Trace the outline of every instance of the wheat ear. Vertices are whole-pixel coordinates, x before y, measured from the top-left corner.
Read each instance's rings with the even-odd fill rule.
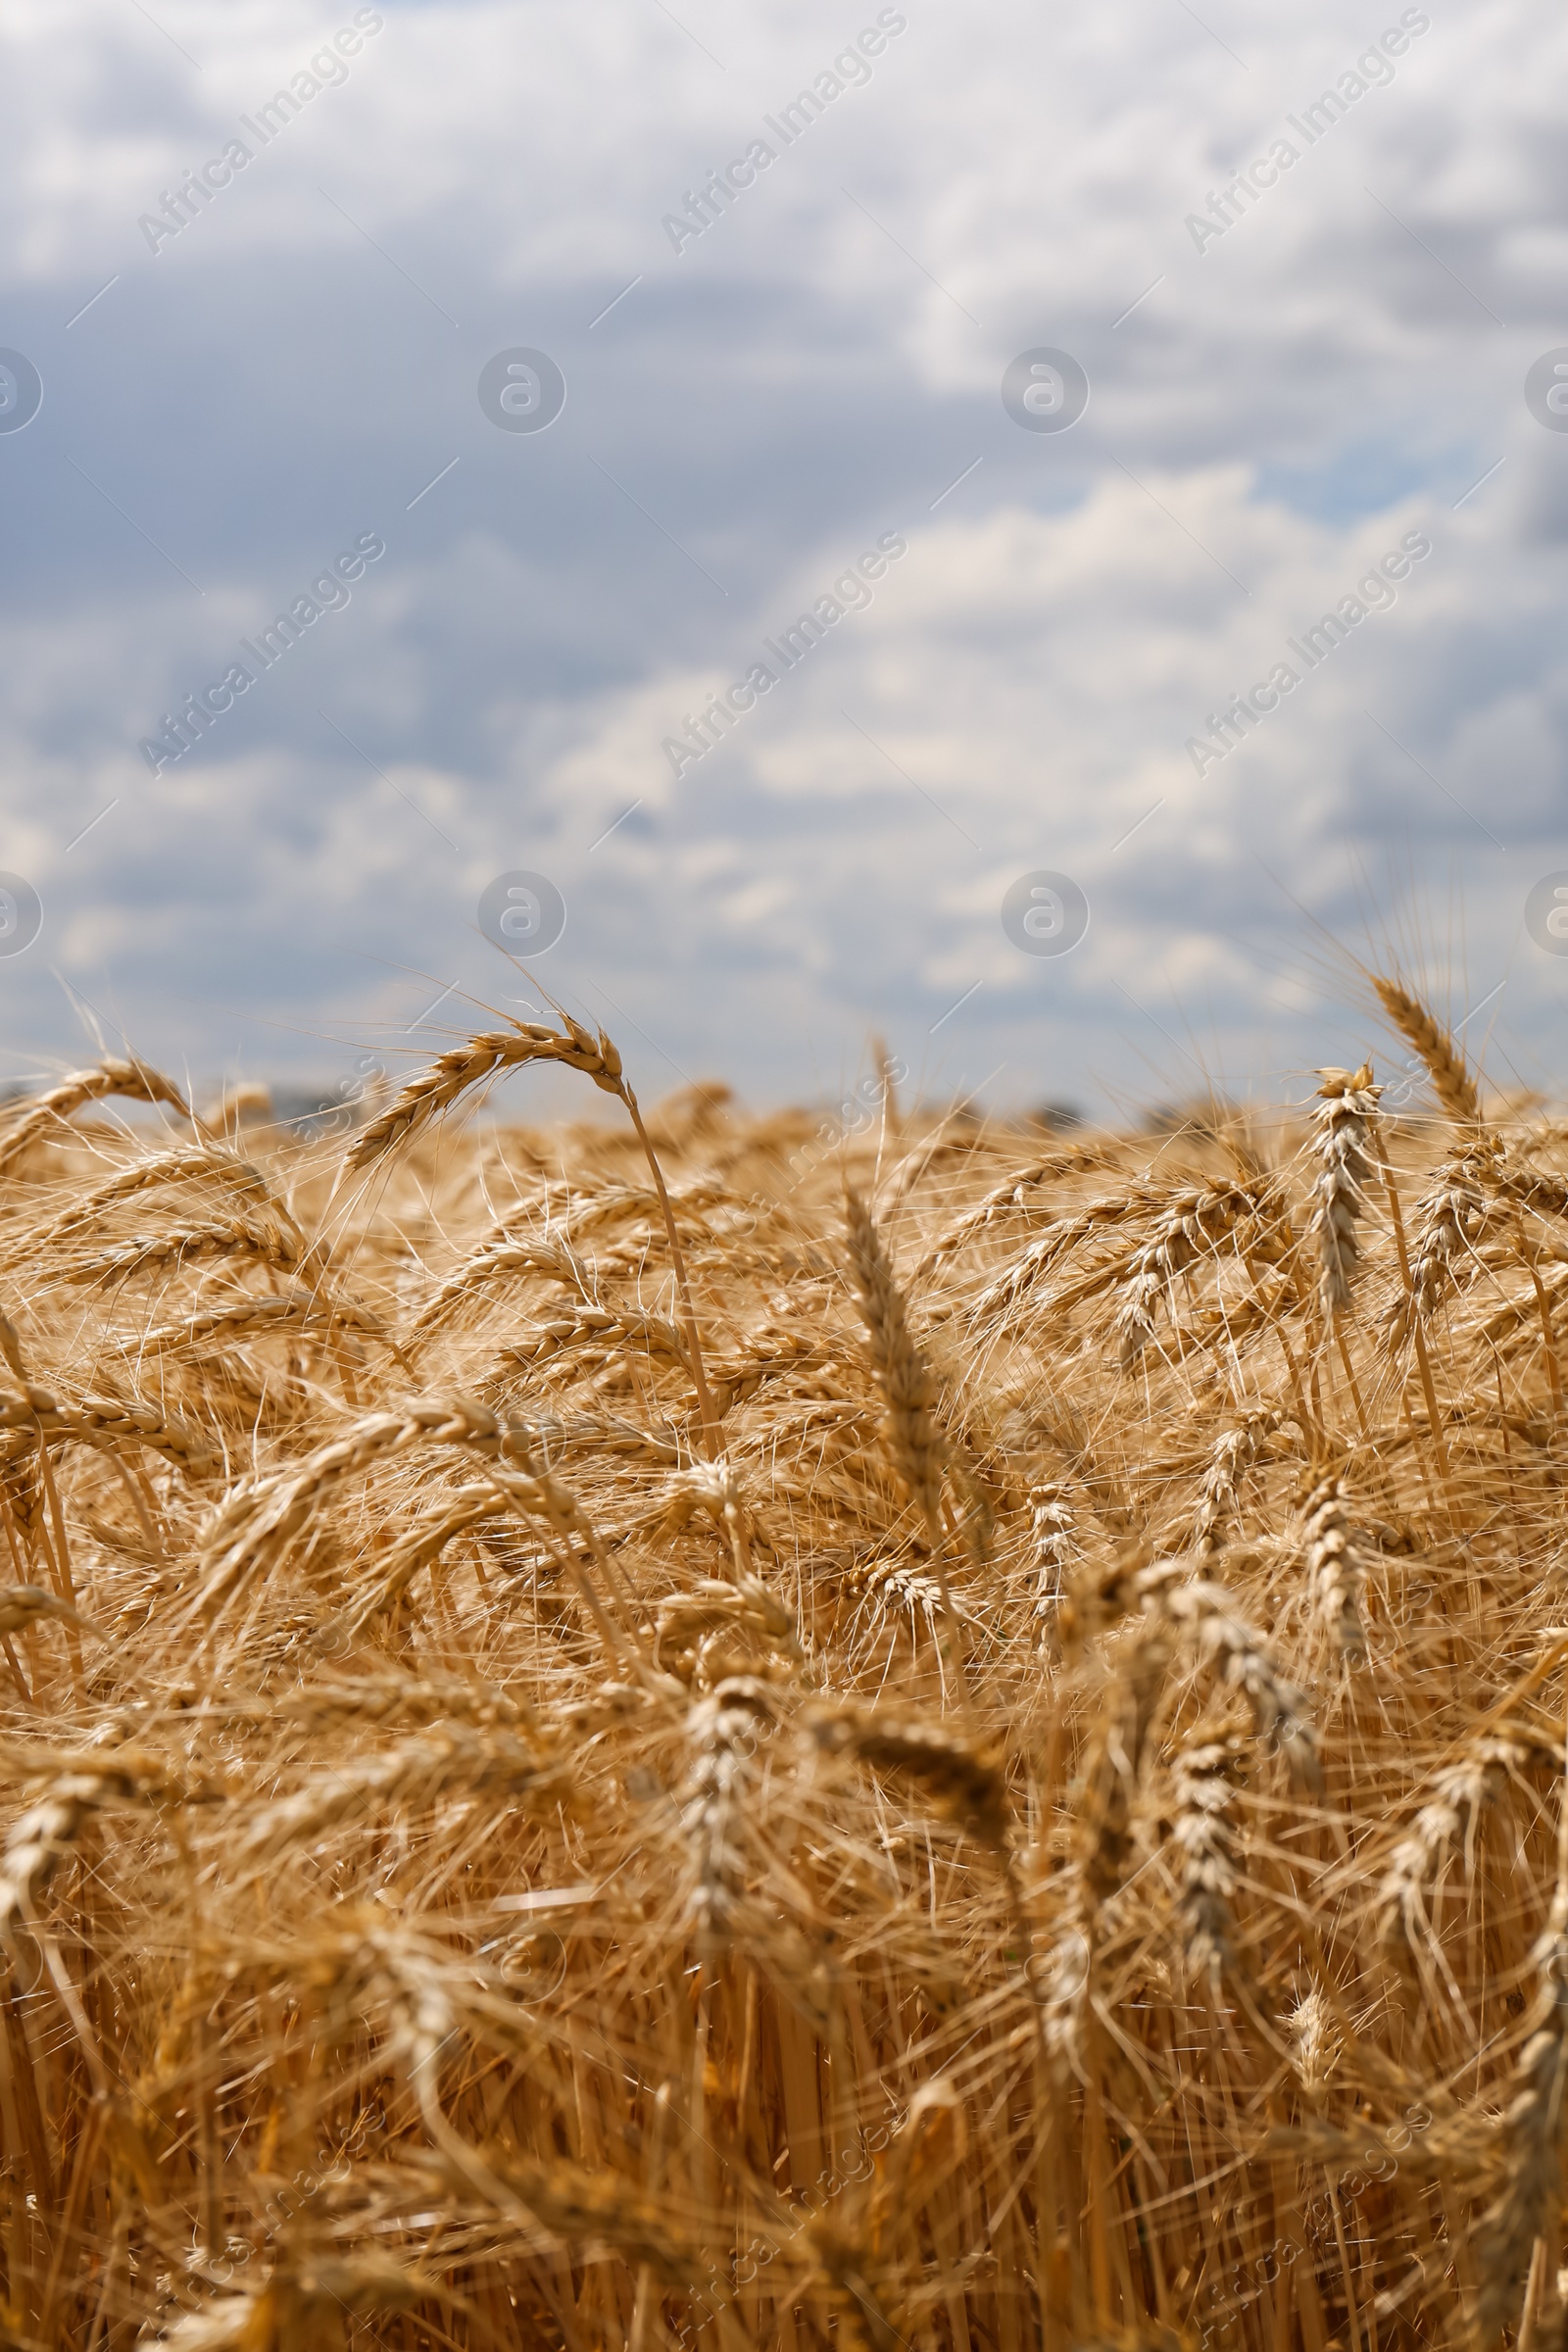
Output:
[[[37,1238],[41,1246],[56,1245],[73,1234],[97,1224],[104,1209],[149,1187],[186,1183],[210,1184],[271,1204],[267,1179],[252,1164],[223,1150],[202,1143],[178,1147],[129,1164],[74,1200]]]
[[[942,1725],[897,1715],[890,1710],[823,1703],[812,1711],[808,1724],[816,1743],[824,1750],[906,1775],[919,1784],[940,1815],[975,1835],[993,1854],[1007,1855],[1009,1811],[1001,1753],[955,1736]]]
[[[70,1075],[28,1104],[15,1124],[0,1139],[0,1174],[9,1174],[27,1152],[49,1129],[64,1124],[74,1112],[87,1102],[113,1096],[170,1105],[189,1119],[193,1115],[180,1093],[168,1078],[138,1060],[106,1059],[101,1065]]]
[[[853,1190],[846,1192],[846,1234],[853,1285],[866,1336],[873,1373],[884,1407],[884,1434],[898,1473],[923,1517],[934,1551],[942,1542],[941,1490],[946,1453],[933,1417],[938,1396],[936,1383],[908,1328],[905,1303],[868,1207]]]
[[[1480,2342],[1489,2348],[1499,2344],[1524,2293],[1536,2244],[1558,2227],[1564,2199],[1560,2148],[1562,2103],[1568,2076],[1568,1890],[1559,1886],[1546,1926],[1532,1954],[1539,1985],[1526,2022],[1530,2030],[1511,2076],[1512,2096],[1500,2119],[1499,2139],[1505,2185],[1481,2220],[1482,2260],[1477,2314]]]
[[[940,1235],[916,1269],[922,1279],[978,1233],[985,1230],[1009,1208],[1022,1208],[1027,1191],[1074,1175],[1094,1171],[1113,1163],[1121,1148],[1118,1143],[1091,1142],[1069,1147],[1012,1170]]]
[[[1551,1766],[1560,1762],[1558,1751],[1527,1726],[1506,1718],[1492,1730],[1474,1734],[1459,1758],[1431,1775],[1429,1800],[1418,1809],[1405,1836],[1394,1846],[1376,1899],[1379,1937],[1391,1955],[1406,1962],[1432,1934],[1428,1899],[1446,1855],[1472,1838],[1477,1820],[1530,1765]]]
[[[1319,1482],[1305,1503],[1303,1536],[1310,1589],[1315,1609],[1339,1655],[1351,1667],[1366,1663],[1366,1638],[1361,1609],[1367,1567],[1347,1506],[1348,1494],[1341,1478],[1332,1475]]]
[[[1312,1226],[1320,1259],[1320,1294],[1325,1313],[1331,1316],[1350,1305],[1350,1278],[1359,1258],[1356,1227],[1366,1207],[1364,1187],[1377,1165],[1368,1149],[1375,1146],[1377,1107],[1382,1089],[1373,1084],[1370,1063],[1352,1072],[1323,1070],[1314,1150],[1322,1170],[1312,1188],[1315,1204]]]
[[[690,1350],[690,1369],[698,1402],[706,1449],[711,1456],[721,1450],[718,1425],[706,1376],[700,1337],[675,1218],[662,1172],[616,1048],[602,1028],[595,1034],[563,1010],[561,1033],[541,1024],[518,1022],[506,1031],[481,1034],[444,1055],[405,1087],[386,1111],[361,1131],[345,1157],[345,1168],[358,1172],[369,1168],[470,1090],[506,1069],[552,1062],[575,1069],[621,1102],[631,1119],[649,1165],[662,1209]]]
[[[1172,1773],[1174,1818],[1170,1835],[1181,1859],[1178,1904],[1185,1957],[1195,1974],[1213,1978],[1231,1964],[1233,1956],[1232,1904],[1238,1883],[1239,1842],[1233,1813],[1239,1787],[1245,1776],[1245,1743],[1235,1725],[1224,1718],[1200,1722],[1181,1742]]]
[[[134,1236],[119,1246],[66,1269],[63,1280],[76,1288],[106,1286],[144,1272],[160,1271],[202,1256],[252,1256],[275,1270],[296,1271],[307,1253],[304,1236],[280,1208],[275,1214],[256,1219],[237,1215],[227,1219],[180,1224],[161,1233]]]
[[[1389,1018],[1424,1062],[1443,1109],[1454,1124],[1479,1127],[1482,1123],[1478,1093],[1453,1035],[1444,1028],[1421,1001],[1395,979],[1373,974],[1371,982]]]

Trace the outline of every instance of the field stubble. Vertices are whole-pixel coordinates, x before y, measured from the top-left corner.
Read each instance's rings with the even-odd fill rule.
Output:
[[[1533,1102],[1489,1103],[1441,1022],[1392,979],[1381,1010],[1431,1076],[1429,1115],[1386,1117],[1372,1069],[1327,1071],[1295,1110],[1198,1113],[1173,1130],[1057,1137],[906,1106],[825,1153],[805,1117],[753,1118],[698,1090],[644,1117],[608,1038],[516,1023],[458,1045],[340,1142],[190,1111],[172,1082],[130,1060],[79,1073],[0,1117],[0,2344],[327,2352],[373,2346],[1016,2352],[1030,2345],[1545,2346],[1563,2338],[1560,2145],[1568,2027],[1561,1317],[1568,1277],[1568,1134]],[[527,1063],[564,1063],[613,1099],[615,1123],[541,1130],[466,1118],[493,1078]]]

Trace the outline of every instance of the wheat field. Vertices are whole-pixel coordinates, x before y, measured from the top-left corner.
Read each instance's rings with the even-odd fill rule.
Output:
[[[1273,1109],[1211,1104],[1125,1133],[1000,1121],[921,1106],[886,1060],[841,1114],[746,1115],[716,1087],[642,1111],[612,1041],[564,1016],[467,1037],[331,1135],[294,1133],[243,1093],[203,1113],[146,1064],[109,1059],[0,1109],[0,2342],[19,2351],[336,2352],[365,2347],[1021,2352],[1025,2346],[1539,2347],[1562,2338],[1559,2145],[1568,2018],[1561,1324],[1568,1286],[1568,1132],[1539,1100],[1493,1100],[1419,996],[1392,977],[1367,991],[1363,1066],[1317,1072]],[[584,1080],[580,1122],[525,1123],[529,1065]],[[1390,1055],[1421,1076],[1381,1102]]]

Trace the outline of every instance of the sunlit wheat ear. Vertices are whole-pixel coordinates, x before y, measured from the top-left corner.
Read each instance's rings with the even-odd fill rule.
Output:
[[[857,1709],[846,1705],[822,1705],[811,1710],[807,1721],[818,1745],[832,1754],[847,1755],[914,1780],[939,1815],[968,1830],[993,1852],[1004,1856],[1008,1850],[1009,1810],[1001,1754],[993,1748],[979,1748],[937,1724],[902,1717],[891,1710]]]
[[[454,1538],[486,1519],[504,1514],[509,1508],[508,1498],[489,1487],[461,1489],[451,1495],[449,1507],[424,1519],[377,1561],[375,1580],[369,1592],[362,1592],[342,1612],[322,1626],[313,1640],[313,1646],[323,1656],[339,1655],[374,1621],[393,1612],[418,1575],[434,1561]]]
[[[1321,1170],[1312,1187],[1314,1205],[1312,1225],[1320,1262],[1320,1294],[1325,1310],[1332,1314],[1350,1307],[1351,1281],[1359,1256],[1356,1227],[1366,1208],[1364,1186],[1378,1172],[1375,1154],[1377,1108],[1382,1090],[1373,1084],[1370,1063],[1363,1063],[1356,1071],[1323,1070],[1313,1152]]]
[[[1068,1572],[1078,1553],[1078,1521],[1069,1483],[1051,1479],[1037,1483],[1029,1491],[1032,1541],[1034,1547],[1034,1614],[1052,1634],[1059,1631],[1057,1620]]]
[[[855,1574],[851,1588],[865,1592],[885,1617],[896,1620],[907,1617],[912,1628],[918,1623],[937,1639],[946,1614],[962,1626],[982,1627],[979,1618],[953,1597],[950,1588],[945,1596],[942,1582],[914,1563],[922,1554],[912,1559],[874,1561]]]
[[[53,1246],[96,1224],[104,1211],[143,1191],[164,1185],[192,1184],[233,1194],[253,1203],[273,1203],[270,1185],[260,1170],[234,1153],[205,1142],[169,1150],[129,1163],[71,1202],[37,1237],[40,1246]]]
[[[182,1788],[160,1761],[142,1752],[104,1746],[101,1758],[78,1751],[70,1755],[15,1749],[0,1741],[0,1767],[9,1771],[53,1772],[41,1796],[13,1824],[0,1856],[0,1940],[7,1941],[37,1924],[40,1903],[56,1873],[74,1854],[88,1821],[106,1805],[177,1802]]]
[[[363,1171],[372,1167],[470,1090],[511,1068],[552,1063],[576,1069],[622,1102],[631,1120],[653,1176],[671,1255],[706,1450],[714,1454],[719,1448],[717,1418],[707,1383],[702,1345],[679,1236],[663,1174],[618,1052],[602,1028],[594,1033],[560,1008],[561,1033],[535,1023],[515,1023],[507,1031],[482,1034],[439,1058],[431,1069],[408,1083],[388,1108],[362,1130],[345,1155],[345,1170]]]
[[[1429,1785],[1432,1792],[1391,1853],[1376,1898],[1380,1937],[1389,1954],[1406,1964],[1419,1960],[1430,1950],[1433,1933],[1429,1900],[1445,1864],[1457,1849],[1470,1847],[1480,1815],[1531,1767],[1561,1768],[1560,1748],[1525,1724],[1506,1720],[1494,1728],[1476,1733],[1456,1761],[1436,1771]]]
[[[766,1684],[751,1676],[730,1676],[692,1705],[685,1726],[693,1762],[684,1786],[680,1829],[691,1858],[691,1876],[686,1899],[694,1926],[706,1946],[724,1941],[740,1926],[745,1906],[749,1858],[745,1834],[745,1778],[759,1739],[773,1723],[776,1695]]]
[[[142,1355],[195,1350],[206,1345],[220,1345],[250,1337],[343,1332],[395,1345],[379,1318],[358,1304],[317,1288],[298,1286],[279,1294],[250,1294],[149,1331],[137,1341]]]
[[[1119,1571],[1102,1585],[1096,1608],[1105,1677],[1073,1789],[1069,1847],[1059,1882],[1050,1949],[1030,1970],[1042,2007],[1046,2049],[1056,2071],[1081,2065],[1083,2025],[1094,1985],[1103,1921],[1111,1917],[1134,1865],[1137,1849],[1135,1811],[1141,1792],[1149,1736],[1172,1661],[1172,1648],[1162,1627],[1145,1618],[1123,1623],[1134,1580]],[[1102,1640],[1109,1624],[1116,1626],[1111,1641]]]
[[[989,1229],[1011,1209],[1024,1210],[1029,1192],[1068,1177],[1115,1164],[1125,1149],[1119,1141],[1097,1139],[1048,1154],[1015,1168],[977,1202],[944,1230],[917,1267],[917,1277],[926,1277],[975,1236]]]
[[[0,1634],[9,1635],[24,1629],[45,1617],[59,1618],[79,1626],[82,1622],[76,1612],[52,1592],[35,1586],[0,1587]]]
[[[1076,1864],[1093,1908],[1104,1905],[1119,1892],[1127,1880],[1135,1852],[1134,1809],[1141,1788],[1149,1737],[1173,1660],[1173,1647],[1162,1625],[1146,1617],[1123,1626],[1102,1652],[1107,1672],[1098,1719],[1090,1739],[1078,1792],[1074,1841]]]
[[[298,1271],[307,1252],[303,1235],[286,1212],[276,1210],[250,1216],[237,1213],[229,1218],[185,1222],[158,1232],[134,1236],[110,1249],[67,1266],[62,1278],[74,1287],[102,1287],[196,1261],[214,1258],[249,1259],[280,1271]]]
[[[93,1395],[66,1404],[51,1392],[29,1382],[20,1393],[0,1387],[0,1431],[34,1432],[40,1448],[53,1442],[74,1442],[118,1452],[121,1444],[142,1448],[177,1466],[189,1476],[211,1469],[219,1456],[204,1431],[142,1398]]]
[[[972,1326],[998,1313],[1009,1314],[1018,1309],[1065,1258],[1107,1229],[1167,1207],[1173,1197],[1185,1198],[1186,1187],[1174,1196],[1170,1188],[1140,1181],[1092,1201],[1079,1210],[1056,1219],[967,1304],[966,1319]],[[1096,1280],[1115,1280],[1122,1270],[1119,1266],[1111,1276]]]
[[[1148,1549],[1141,1543],[1119,1546],[1110,1557],[1083,1558],[1068,1573],[1057,1616],[1067,1658],[1076,1663],[1089,1645],[1116,1625],[1138,1604],[1140,1573],[1151,1563]]]
[[[1194,1524],[1194,1549],[1200,1559],[1207,1561],[1222,1547],[1231,1530],[1241,1522],[1243,1481],[1258,1459],[1261,1449],[1282,1424],[1285,1414],[1278,1408],[1269,1408],[1247,1414],[1237,1426],[1223,1433],[1216,1442],[1203,1478]]]
[[[767,1587],[750,1578],[741,1584],[703,1578],[690,1592],[672,1594],[658,1605],[654,1656],[659,1668],[689,1688],[700,1683],[712,1690],[753,1668],[767,1681],[782,1680],[775,1668],[786,1659],[798,1665],[803,1655],[790,1612]]]
[[[587,1365],[618,1360],[627,1350],[690,1371],[690,1360],[684,1338],[669,1321],[625,1306],[614,1310],[574,1301],[558,1313],[550,1313],[522,1328],[503,1352],[514,1362],[527,1365],[552,1363],[558,1355],[569,1355]]]
[[[1456,1148],[1445,1160],[1438,1175],[1416,1202],[1409,1245],[1410,1290],[1396,1301],[1389,1317],[1396,1341],[1403,1339],[1413,1321],[1429,1324],[1447,1296],[1476,1270],[1476,1246],[1498,1213],[1491,1180],[1493,1153],[1486,1143]]]
[[[1302,1537],[1314,1609],[1337,1653],[1348,1666],[1364,1665],[1366,1658],[1366,1634],[1361,1612],[1366,1581],[1366,1563],[1348,1507],[1348,1489],[1338,1476],[1321,1480],[1304,1502]]]
[[[1218,1185],[1179,1196],[1156,1219],[1125,1269],[1117,1295],[1114,1330],[1121,1367],[1131,1367],[1153,1338],[1160,1306],[1169,1304],[1176,1278],[1193,1267],[1201,1257],[1212,1254],[1243,1218],[1256,1215],[1263,1198],[1257,1187]]]
[[[947,1449],[933,1418],[939,1398],[938,1385],[908,1328],[906,1305],[868,1207],[852,1189],[845,1196],[846,1238],[853,1288],[866,1336],[867,1350],[884,1410],[883,1433],[897,1472],[922,1515],[933,1548],[942,1543],[941,1491]]]
[[[201,1545],[203,1607],[210,1612],[220,1608],[254,1575],[273,1564],[339,1484],[384,1458],[425,1442],[466,1446],[484,1456],[500,1458],[508,1439],[493,1413],[473,1400],[450,1396],[410,1400],[397,1410],[368,1416],[306,1459],[297,1469],[264,1480],[243,1483],[233,1490],[204,1529]]]
[[[1568,1216],[1568,1178],[1522,1161],[1510,1162],[1500,1156],[1491,1163],[1491,1173],[1497,1190],[1523,1204],[1545,1214]]]
[[[714,1461],[695,1463],[671,1480],[668,1494],[675,1504],[688,1497],[706,1513],[723,1533],[737,1580],[743,1584],[750,1582],[753,1523],[742,1481],[735,1465],[723,1456]]]
[[[1568,2087],[1568,1889],[1558,1888],[1546,1927],[1531,1954],[1538,1985],[1527,2019],[1527,2034],[1510,2078],[1511,2096],[1500,2120],[1498,2155],[1505,2170],[1503,2188],[1482,2218],[1480,2235],[1479,2335],[1484,2346],[1499,2344],[1505,2328],[1517,2319],[1538,2240],[1553,2238],[1561,2221],[1563,2199],[1561,2157],[1564,2092]]]
[[[1238,1839],[1234,1812],[1238,1791],[1245,1779],[1246,1741],[1229,1718],[1200,1721],[1182,1740],[1172,1766],[1172,1839],[1179,1861],[1177,1904],[1185,1960],[1195,1976],[1210,1980],[1232,1964],[1234,1930],[1233,1904],[1238,1883]]]
[[[513,1068],[553,1063],[579,1070],[601,1089],[623,1099],[624,1084],[619,1054],[602,1030],[596,1035],[567,1018],[561,1034],[541,1024],[518,1022],[502,1031],[479,1034],[438,1057],[429,1069],[405,1084],[388,1108],[360,1131],[346,1153],[345,1165],[351,1170],[365,1170],[407,1142],[474,1088]]]
[[[365,1671],[348,1680],[316,1679],[296,1691],[263,1700],[253,1697],[225,1703],[221,1710],[224,1721],[237,1724],[272,1720],[307,1726],[316,1738],[364,1726],[408,1725],[426,1728],[455,1722],[487,1732],[499,1729],[532,1737],[539,1735],[540,1720],[524,1695],[501,1686],[453,1677],[426,1666],[419,1672]]]
[[[1292,2063],[1302,2088],[1315,2100],[1324,2090],[1342,2052],[1343,2039],[1333,2007],[1319,1987],[1312,1986],[1284,2021],[1288,2029]]]
[[[729,1355],[711,1360],[710,1368],[716,1410],[721,1420],[736,1403],[749,1399],[767,1382],[814,1361],[821,1361],[825,1353],[824,1341],[808,1332],[791,1329],[769,1322],[755,1329],[746,1345]]]
[[[1392,977],[1372,975],[1372,986],[1391,1020],[1425,1064],[1440,1104],[1450,1121],[1461,1127],[1479,1129],[1482,1123],[1479,1097],[1463,1055],[1453,1037],[1411,991]]]
[[[1273,1648],[1261,1632],[1235,1608],[1233,1596],[1217,1583],[1191,1576],[1184,1561],[1158,1561],[1142,1571],[1136,1580],[1146,1615],[1187,1639],[1200,1660],[1211,1665],[1224,1681],[1247,1696],[1258,1736],[1286,1756],[1294,1773],[1306,1785],[1315,1786],[1320,1778],[1317,1730],[1310,1719],[1306,1694],[1284,1676]]]
[[[451,1721],[356,1764],[343,1763],[316,1776],[300,1791],[270,1806],[256,1816],[250,1838],[237,1861],[260,1869],[290,1851],[308,1848],[312,1841],[368,1810],[385,1815],[415,1812],[454,1789],[502,1804],[526,1792],[542,1796],[564,1787],[567,1774],[564,1759],[550,1749],[499,1729],[480,1731]]]
[[[13,1123],[0,1132],[0,1174],[10,1174],[36,1143],[64,1138],[71,1115],[88,1102],[114,1097],[168,1105],[188,1119],[191,1114],[185,1100],[170,1079],[140,1061],[108,1059],[98,1066],[72,1074],[26,1103]]]
[[[589,1278],[563,1236],[542,1235],[536,1238],[516,1239],[507,1236],[493,1238],[452,1272],[421,1308],[412,1330],[415,1338],[434,1330],[465,1303],[480,1303],[491,1286],[506,1278],[537,1274],[564,1284],[585,1301],[590,1299]]]

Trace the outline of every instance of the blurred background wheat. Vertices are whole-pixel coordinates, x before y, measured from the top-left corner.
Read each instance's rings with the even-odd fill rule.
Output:
[[[999,1124],[903,1100],[885,1057],[858,1134],[693,1090],[643,1116],[612,1042],[568,1020],[489,1030],[324,1139],[273,1123],[255,1089],[198,1114],[171,1079],[128,1059],[84,1070],[0,1114],[3,1253],[0,1992],[0,2340],[13,2347],[719,2349],[1239,2343],[1277,2351],[1558,2342],[1561,2120],[1568,1937],[1561,1389],[1568,1134],[1537,1101],[1491,1102],[1441,1023],[1393,977],[1367,1000],[1430,1075],[1430,1102],[1386,1112],[1372,1065],[1323,1071],[1273,1112],[1205,1104],[1144,1133]],[[545,1129],[473,1116],[499,1074],[531,1063],[578,1070],[598,1121]]]

